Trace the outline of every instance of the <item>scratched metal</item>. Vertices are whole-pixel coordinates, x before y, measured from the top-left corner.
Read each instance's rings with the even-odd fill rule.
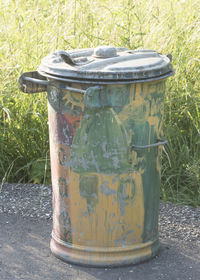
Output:
[[[51,250],[57,257],[70,262],[95,266],[116,266],[137,263],[152,257],[157,253],[159,248],[158,231],[158,219],[160,188],[160,148],[154,146],[146,148],[136,148],[143,146],[154,144],[163,137],[162,127],[163,105],[165,89],[165,78],[173,73],[171,65],[166,57],[149,50],[136,52],[108,47],[75,51],[70,54],[62,51],[44,59],[40,67],[39,73],[45,76],[52,75],[57,75],[62,78],[70,77],[74,81],[69,83],[52,79],[47,83],[49,128],[53,195],[53,227],[51,243]],[[30,80],[24,85],[21,77],[21,90],[28,92],[38,91],[36,86],[31,87]],[[94,81],[104,81],[112,79],[111,85],[94,86]],[[73,88],[85,90],[85,94],[65,90],[66,86]],[[126,58],[123,66],[123,56],[138,59],[135,66]],[[93,81],[85,80],[83,84],[74,78],[84,79],[85,75],[89,78],[94,77]],[[136,82],[127,83],[126,77],[139,78]],[[116,77],[124,78],[124,84],[118,84]],[[144,57],[146,64],[141,66],[141,62]],[[144,76],[156,81],[144,80]],[[33,77],[40,78],[35,73]]]

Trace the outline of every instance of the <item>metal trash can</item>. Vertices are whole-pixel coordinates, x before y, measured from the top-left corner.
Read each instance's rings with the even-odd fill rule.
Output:
[[[58,51],[44,58],[38,70],[34,72],[24,73],[19,80],[19,86],[22,91],[28,93],[34,93],[44,91],[48,91],[48,107],[50,142],[51,167],[53,192],[53,227],[51,243],[51,250],[55,256],[65,261],[80,264],[95,266],[116,266],[137,263],[153,257],[159,249],[158,232],[158,222],[160,187],[160,151],[159,147],[167,142],[162,136],[163,101],[165,92],[165,79],[173,74],[173,69],[169,58],[152,50],[131,50],[106,46],[101,46],[94,49],[85,49],[69,51]]]

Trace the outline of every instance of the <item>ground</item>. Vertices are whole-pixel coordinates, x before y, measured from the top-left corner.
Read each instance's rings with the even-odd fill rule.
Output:
[[[200,248],[199,237],[200,231],[198,226],[199,222],[199,209],[195,209],[188,207],[181,207],[170,204],[161,204],[160,217],[160,235],[161,249],[158,256],[149,261],[133,266],[114,268],[91,268],[68,264],[54,257],[51,253],[49,247],[52,223],[51,214],[51,189],[48,187],[44,187],[32,185],[28,188],[24,185],[11,185],[7,184],[3,189],[0,195],[0,256],[0,280],[41,280],[46,279],[51,280],[59,280],[63,279],[76,280],[84,279],[91,280],[130,280],[134,279],[141,280],[147,279],[150,280],[198,280],[200,273]]]

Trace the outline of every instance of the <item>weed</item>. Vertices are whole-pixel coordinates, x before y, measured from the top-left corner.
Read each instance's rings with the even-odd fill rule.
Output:
[[[185,203],[196,206],[200,204],[199,166],[200,162],[200,83],[199,79],[200,69],[200,2],[193,0],[182,1],[174,0],[167,1],[161,0],[146,0],[142,1],[116,0],[114,5],[112,0],[75,0],[71,1],[63,0],[13,0],[5,0],[0,2],[0,129],[1,136],[0,151],[0,176],[2,181],[14,181],[46,183],[50,182],[49,154],[47,116],[46,94],[26,95],[19,92],[17,84],[18,78],[22,72],[35,70],[45,55],[58,49],[67,49],[93,47],[103,44],[107,44],[132,48],[143,48],[154,49],[159,52],[172,54],[175,71],[174,77],[168,80],[168,87],[166,93],[164,121],[164,130],[170,144],[166,147],[167,156],[163,152],[162,193],[162,197],[165,201],[170,200],[177,203]]]

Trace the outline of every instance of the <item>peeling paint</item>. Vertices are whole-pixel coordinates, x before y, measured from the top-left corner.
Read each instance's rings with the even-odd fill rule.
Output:
[[[67,180],[68,182],[67,178],[60,177],[59,180],[59,184],[58,182],[59,188],[59,192],[61,197],[64,197],[62,196],[68,197],[68,187]]]
[[[81,96],[72,96],[64,91],[57,97],[54,92],[50,98],[49,113],[50,126],[58,127],[55,122],[64,120],[68,124],[63,126],[62,133],[57,133],[56,138],[53,134],[54,130],[50,127],[51,158],[52,166],[56,171],[52,178],[54,193],[54,231],[57,237],[67,244],[71,242],[72,246],[67,254],[72,258],[74,253],[80,261],[90,263],[95,249],[96,259],[93,263],[115,263],[117,253],[118,259],[123,258],[142,259],[142,255],[148,257],[154,254],[158,245],[157,241],[158,235],[158,212],[160,179],[160,164],[158,158],[158,148],[134,149],[131,145],[145,145],[155,142],[162,134],[162,107],[164,91],[164,82],[157,82],[141,84],[134,84],[127,86],[107,86],[99,102],[101,94],[97,90],[93,99]],[[82,248],[81,255],[76,252],[77,248]],[[111,250],[120,250],[113,253],[107,253]],[[53,110],[51,106],[54,101],[60,104],[53,104]],[[55,117],[58,112],[62,117]],[[79,100],[84,106],[79,106]]]
[[[124,247],[127,245],[127,241],[126,240],[128,236],[129,235],[134,231],[132,230],[129,231],[123,234],[122,238],[118,239],[120,240],[115,240],[115,245],[119,246],[120,244],[123,248]]]
[[[72,239],[71,226],[71,221],[68,213],[64,210],[60,213],[59,218],[59,224],[61,229],[61,233],[62,239],[69,243],[72,243]]]
[[[100,187],[102,194],[105,194],[106,196],[111,195],[115,195],[117,193],[116,190],[114,190],[110,188],[105,184],[102,184]]]

